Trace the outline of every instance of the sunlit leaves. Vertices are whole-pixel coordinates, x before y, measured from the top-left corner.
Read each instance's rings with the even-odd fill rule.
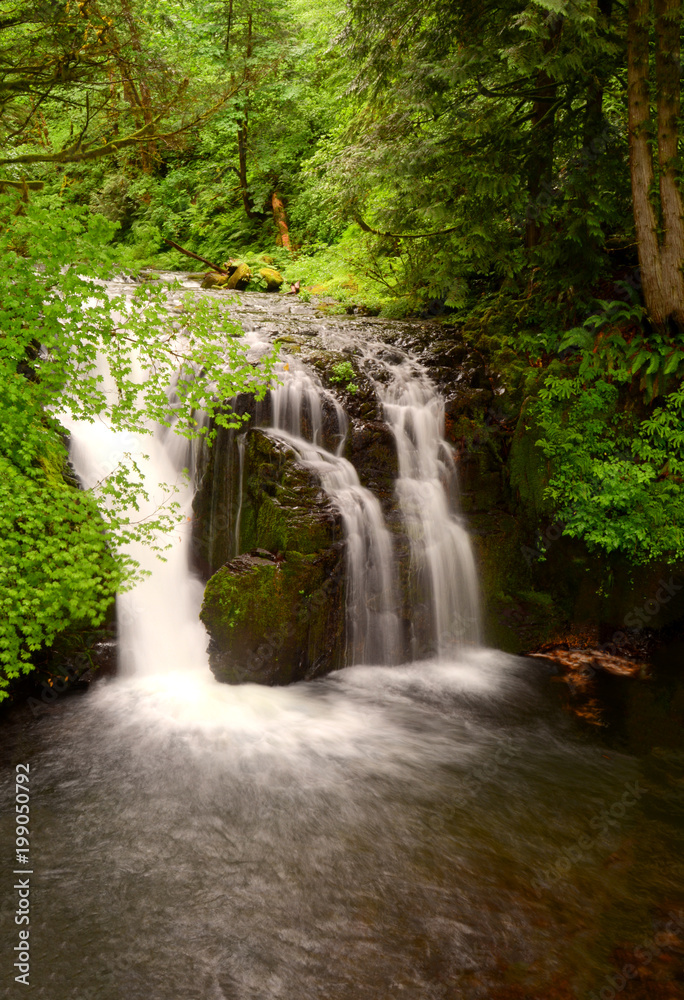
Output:
[[[209,436],[207,422],[196,419],[199,410],[223,426],[240,425],[226,402],[243,390],[263,396],[273,370],[273,351],[254,363],[239,329],[217,302],[144,283],[131,297],[109,294],[103,280],[112,275],[115,261],[106,241],[116,227],[101,217],[66,207],[55,199],[45,199],[22,215],[9,215],[7,201],[0,243],[4,266],[0,272],[0,538],[0,665],[6,678],[30,668],[30,655],[67,627],[100,624],[116,590],[129,584],[137,568],[124,549],[131,540],[143,540],[164,549],[163,531],[177,523],[172,484],[167,504],[148,519],[135,516],[146,495],[135,457],[126,457],[87,494],[65,478],[67,453],[59,413],[67,412],[84,421],[103,420],[118,431],[149,432],[151,422],[162,423],[185,437]],[[12,252],[20,244],[25,256]]]

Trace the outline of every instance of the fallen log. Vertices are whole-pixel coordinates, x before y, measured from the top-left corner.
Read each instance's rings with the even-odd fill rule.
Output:
[[[227,275],[230,273],[223,268],[196,254],[188,250],[183,248],[174,242],[167,238],[163,238],[165,242],[187,256],[203,263],[210,267],[213,270],[223,275]]]

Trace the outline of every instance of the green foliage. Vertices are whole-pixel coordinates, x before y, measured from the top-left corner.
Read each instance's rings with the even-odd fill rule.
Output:
[[[463,325],[464,339],[486,360],[505,393],[499,398],[508,426],[537,427],[540,446],[533,457],[518,433],[510,453],[511,479],[536,515],[553,507],[569,532],[601,552],[623,552],[636,562],[681,553],[680,399],[684,346],[677,333],[649,328],[638,294],[629,172],[624,78],[627,61],[626,9],[607,4],[534,2],[487,5],[428,0],[325,0],[314,9],[303,0],[251,2],[118,0],[105,11],[112,25],[97,43],[101,14],[71,5],[63,18],[49,7],[37,9],[44,29],[39,46],[51,86],[43,104],[31,98],[29,0],[22,0],[0,56],[19,65],[22,87],[0,96],[4,142],[11,156],[62,150],[79,137],[100,146],[141,126],[144,110],[126,80],[149,97],[147,113],[160,113],[168,139],[121,149],[107,160],[28,168],[49,194],[40,206],[10,219],[6,246],[17,251],[0,282],[0,310],[5,310],[15,370],[7,372],[2,405],[36,430],[28,451],[10,432],[1,454],[21,476],[37,476],[43,492],[73,497],[72,523],[87,500],[63,482],[60,428],[51,402],[58,397],[88,419],[107,403],[92,362],[99,350],[120,390],[109,417],[123,428],[138,427],[140,411],[193,435],[193,409],[213,406],[195,372],[217,373],[229,360],[238,384],[250,384],[238,339],[214,340],[211,331],[224,321],[218,304],[186,307],[199,331],[182,343],[168,335],[166,292],[145,287],[130,303],[125,323],[115,323],[92,282],[117,264],[185,270],[196,265],[165,243],[165,237],[219,264],[230,257],[246,261],[256,276],[267,253],[287,283],[301,281],[303,299],[325,295],[327,308],[344,310],[360,302],[391,317],[444,312]],[[114,562],[103,595],[128,574],[119,543],[131,528],[115,521],[140,485],[130,465],[113,476],[98,506]],[[276,191],[286,210],[293,253],[277,246],[271,198]],[[60,81],[49,75],[84,33],[74,72]],[[165,388],[178,364],[178,412],[170,413]],[[141,392],[131,358],[138,353],[153,376]],[[354,371],[342,364],[331,380],[355,392]],[[82,343],[68,340],[79,309],[88,334]],[[21,181],[19,164],[8,164],[7,178]],[[48,243],[72,248],[50,258]],[[77,258],[89,264],[60,270]],[[264,290],[258,275],[251,290]]]
[[[564,523],[564,534],[583,539],[590,549],[626,555],[633,563],[644,563],[654,559],[680,560],[684,555],[684,391],[681,384],[662,398],[662,403],[641,413],[626,394],[633,376],[629,366],[615,364],[615,354],[607,351],[600,362],[592,351],[587,353],[567,370],[548,374],[533,411],[541,436],[537,443],[551,464],[552,472],[545,495],[554,503],[557,517]]]
[[[104,293],[102,280],[112,276],[117,261],[108,245],[116,224],[48,196],[16,216],[11,198],[0,205],[5,218],[0,243],[4,266],[0,272],[0,409],[3,417],[0,435],[0,642],[1,688],[9,678],[31,669],[31,654],[71,625],[99,625],[117,589],[131,584],[137,567],[124,548],[131,540],[144,540],[162,550],[158,534],[177,522],[173,504],[150,519],[138,521],[135,514],[146,495],[135,461],[124,462],[92,492],[85,494],[68,481],[60,412],[88,422],[105,419],[114,429],[151,434],[151,422],[157,422],[188,438],[210,435],[195,415],[201,409],[222,426],[238,426],[241,421],[220,402],[243,390],[263,395],[273,370],[274,356],[265,357],[256,369],[247,359],[240,332],[217,303],[187,295],[182,304],[183,329],[172,322],[174,314],[167,289],[145,283],[129,298]]]
[[[350,362],[341,362],[332,366],[332,374],[330,377],[330,383],[339,383],[344,384],[347,391],[353,394],[358,393],[358,386],[354,380],[356,376],[353,367]]]
[[[684,371],[684,345],[679,337],[674,337],[662,328],[644,330],[645,310],[642,306],[616,302],[599,301],[601,311],[587,319],[582,326],[568,331],[560,344],[560,350],[573,347],[582,348],[584,365],[638,376],[640,389],[646,403],[650,403],[680,381]]]

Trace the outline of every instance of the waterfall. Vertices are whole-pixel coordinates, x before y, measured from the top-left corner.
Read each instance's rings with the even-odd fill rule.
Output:
[[[383,374],[372,384],[396,443],[399,473],[395,485],[397,502],[410,550],[409,591],[396,554],[396,536],[389,530],[379,499],[362,485],[357,470],[345,456],[350,420],[337,398],[297,356],[287,357],[278,365],[277,380],[264,404],[256,407],[256,426],[287,444],[302,465],[313,471],[339,513],[344,534],[346,569],[346,663],[392,665],[405,660],[408,649],[416,661],[437,652],[444,655],[478,640],[478,590],[474,562],[467,533],[454,512],[457,478],[452,452],[443,437],[445,408],[423,368],[405,353],[391,362],[381,360],[386,346],[363,331],[350,342],[354,354]],[[121,673],[132,675],[206,669],[207,635],[199,619],[204,587],[190,570],[193,485],[185,471],[193,466],[193,446],[170,430],[157,428],[150,434],[116,433],[103,422],[88,425],[63,414],[61,418],[71,434],[71,462],[84,487],[92,487],[122,464],[135,460],[147,496],[135,517],[151,517],[171,499],[178,504],[182,518],[170,536],[161,535],[159,543],[167,547],[163,564],[145,543],[129,543],[128,553],[141,567],[142,580],[117,598]],[[229,461],[220,467],[237,488],[237,507],[227,547],[239,554],[246,456],[246,433],[226,432]],[[211,517],[232,491],[227,481],[211,494]],[[257,329],[247,335],[256,357],[271,343]],[[340,344],[351,329],[334,330]],[[162,484],[170,484],[176,492],[171,498]]]
[[[316,473],[324,489],[340,512],[345,536],[347,573],[346,607],[347,621],[347,663],[393,664],[399,661],[401,644],[392,542],[378,499],[361,485],[357,471],[351,463],[341,455],[346,437],[347,421],[343,409],[330,393],[326,396],[336,417],[336,436],[339,442],[334,453],[322,444],[324,429],[322,399],[326,395],[324,389],[305,368],[292,359],[287,359],[279,373],[282,384],[272,389],[272,433],[289,444],[302,464]]]
[[[419,595],[427,602],[430,610],[430,627],[432,646],[442,655],[466,643],[476,643],[479,638],[479,607],[477,575],[468,533],[453,513],[453,498],[457,492],[456,468],[451,450],[444,440],[444,405],[424,373],[411,360],[407,359],[393,367],[393,377],[388,387],[378,386],[386,419],[395,436],[399,465],[399,476],[396,487],[400,508],[409,534],[413,570]]]
[[[238,503],[235,521],[235,555],[240,555],[240,531],[243,499],[244,477],[244,469],[246,433],[241,433],[237,438],[238,462],[239,466],[238,479]]]
[[[202,583],[189,572],[193,486],[186,472],[192,465],[192,444],[171,430],[157,427],[151,435],[112,430],[105,422],[87,423],[63,414],[59,418],[70,432],[70,461],[83,486],[91,489],[119,467],[134,461],[142,477],[142,486],[148,498],[139,497],[139,508],[132,520],[152,518],[171,501],[177,502],[182,519],[170,534],[161,532],[156,540],[165,550],[163,564],[148,544],[131,541],[126,547],[127,554],[136,560],[144,576],[134,587],[117,595],[120,673],[125,676],[154,674],[163,670],[165,674],[186,673],[190,670],[206,670],[206,633],[199,619],[203,590]]]

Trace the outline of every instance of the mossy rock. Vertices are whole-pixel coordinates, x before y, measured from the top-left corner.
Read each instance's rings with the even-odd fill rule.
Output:
[[[225,287],[231,290],[245,290],[252,277],[252,272],[249,266],[245,263],[240,263],[230,276]]]
[[[340,516],[321,487],[314,473],[300,464],[291,448],[257,428],[250,428],[243,440],[242,496],[239,490],[240,479],[238,433],[217,427],[216,441],[208,453],[204,470],[193,504],[193,533],[194,565],[205,579],[237,554],[260,548],[278,554],[291,549],[310,556],[336,545],[341,539]]]
[[[510,481],[511,487],[517,491],[524,507],[538,520],[552,512],[552,503],[543,496],[550,477],[549,464],[536,442],[540,437],[541,433],[529,414],[529,399],[523,406],[514,434],[509,457]]]
[[[270,267],[265,267],[259,270],[259,276],[266,282],[266,292],[278,292],[283,284],[284,279],[278,271]]]
[[[211,669],[219,681],[232,684],[248,682],[270,685],[283,685],[321,675],[343,665],[344,651],[344,572],[341,554],[332,550],[320,555],[305,555],[292,551],[278,561],[254,554],[238,556],[212,576],[206,588],[201,618],[210,636],[209,652]]]
[[[207,289],[223,289],[228,287],[229,277],[227,274],[223,275],[217,272],[210,272],[205,275],[200,288]]]

